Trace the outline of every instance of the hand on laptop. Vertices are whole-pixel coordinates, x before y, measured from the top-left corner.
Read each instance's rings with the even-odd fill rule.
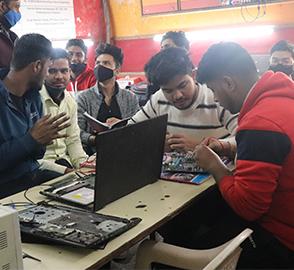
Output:
[[[29,131],[35,140],[42,146],[46,146],[52,144],[53,144],[53,140],[60,138],[67,137],[69,137],[69,134],[59,134],[59,130],[60,131],[72,125],[69,123],[64,123],[70,119],[69,115],[68,117],[65,112],[59,114],[54,117],[51,117],[51,114],[48,114],[42,118],[37,121],[32,128],[29,129]]]

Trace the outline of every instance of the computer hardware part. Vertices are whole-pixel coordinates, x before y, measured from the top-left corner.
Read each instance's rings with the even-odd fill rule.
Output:
[[[34,207],[20,211],[19,213],[20,227],[23,239],[33,239],[31,242],[43,240],[77,247],[88,248],[97,248],[102,243],[115,237],[135,226],[142,220],[139,218],[128,219],[100,214],[84,210],[80,210],[58,205],[53,205],[43,202],[43,203]]]

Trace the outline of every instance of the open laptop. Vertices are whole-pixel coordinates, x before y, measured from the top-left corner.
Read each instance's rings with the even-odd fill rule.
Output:
[[[100,133],[96,137],[97,150],[96,173],[80,178],[76,175],[71,175],[60,181],[51,185],[51,187],[41,192],[40,193],[56,200],[95,211],[116,200],[144,186],[152,183],[159,179],[161,172],[167,121],[167,114],[131,125]]]

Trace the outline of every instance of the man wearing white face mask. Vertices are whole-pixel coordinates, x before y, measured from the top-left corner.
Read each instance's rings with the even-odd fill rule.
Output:
[[[100,44],[96,50],[96,59],[94,72],[97,82],[93,87],[84,91],[78,93],[75,99],[78,105],[78,123],[81,130],[81,138],[83,146],[87,154],[92,155],[95,151],[95,134],[83,115],[85,111],[100,121],[111,124],[114,118],[119,119],[123,119],[132,116],[140,109],[138,99],[135,94],[128,90],[124,89],[120,89],[116,81],[116,77],[118,76],[123,60],[124,56],[121,49],[110,44],[106,43],[107,44]]]
[[[20,9],[20,0],[2,0],[0,3],[0,68],[9,68],[12,57],[12,53],[14,44],[14,41],[18,38],[16,34],[9,29],[14,26],[21,18]]]

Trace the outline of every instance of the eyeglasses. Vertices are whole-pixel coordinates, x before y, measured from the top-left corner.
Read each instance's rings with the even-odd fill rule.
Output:
[[[285,66],[289,66],[293,65],[294,61],[292,60],[293,59],[287,58],[280,59],[273,57],[271,58],[270,58],[269,62],[270,66],[275,66],[279,64],[280,63]]]

